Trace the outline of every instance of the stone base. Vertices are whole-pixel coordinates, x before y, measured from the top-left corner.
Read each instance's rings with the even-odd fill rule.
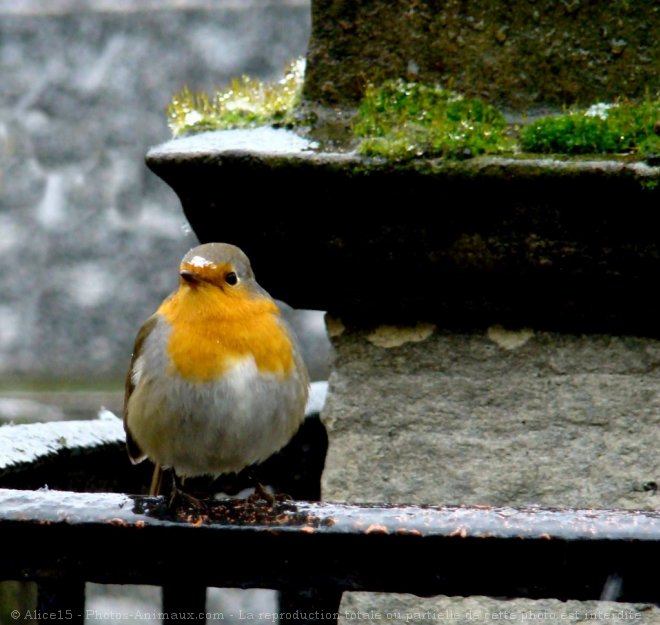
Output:
[[[329,320],[337,355],[323,416],[330,440],[322,486],[324,499],[337,501],[514,506],[529,505],[645,509],[660,509],[660,498],[656,491],[660,478],[657,451],[660,447],[660,403],[659,385],[660,341],[645,338],[565,335],[527,330],[509,331],[495,325],[482,333],[461,334],[441,332],[428,323],[403,329],[383,326],[373,331],[346,330],[337,320]],[[482,597],[457,598],[367,593],[345,593],[340,610],[340,624],[357,623],[482,623],[498,621],[577,623],[584,620],[660,624],[660,608],[604,602],[501,600]],[[392,562],[392,566],[416,566],[416,562]],[[452,563],[439,561],[438,568],[451,568]],[[474,566],[502,566],[494,562]]]
[[[660,625],[660,608],[645,605],[595,601],[588,602],[549,600],[524,600],[504,601],[483,597],[456,598],[450,597],[420,598],[413,595],[374,593],[345,593],[340,608],[340,625],[352,625],[356,623],[374,625],[418,624],[423,625],[481,625],[497,623],[514,623],[518,625],[560,623],[568,625],[585,621],[615,625],[641,624],[646,625]]]
[[[644,509],[660,509],[660,497],[656,492],[660,478],[657,451],[660,447],[660,340],[598,335],[580,336],[522,330],[513,333],[495,325],[483,333],[444,333],[427,324],[411,328],[381,327],[372,332],[345,330],[337,322],[328,324],[338,353],[323,416],[330,440],[322,486],[324,499],[341,501],[512,506],[528,505]]]

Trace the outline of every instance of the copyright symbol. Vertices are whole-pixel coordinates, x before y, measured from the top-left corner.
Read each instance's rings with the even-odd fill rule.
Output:
[[[17,610],[13,610],[10,614],[12,619],[16,620],[20,618],[20,612]]]

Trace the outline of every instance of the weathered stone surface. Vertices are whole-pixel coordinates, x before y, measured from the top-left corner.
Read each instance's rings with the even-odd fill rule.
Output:
[[[660,508],[657,487],[660,477],[657,451],[660,447],[660,341],[629,337],[560,335],[543,332],[522,334],[527,340],[516,346],[501,328],[493,328],[489,335],[434,332],[428,338],[394,347],[381,347],[376,344],[388,330],[378,333],[346,331],[333,339],[338,353],[323,417],[329,436],[329,447],[323,479],[323,499],[368,502],[491,505],[531,505],[582,507]],[[392,328],[389,332],[397,337],[401,331]]]
[[[550,600],[520,600],[504,602],[485,597],[474,597],[464,598],[446,597],[424,598],[407,595],[372,593],[345,593],[340,609],[340,624],[345,625],[368,622],[372,625],[401,623],[425,625],[450,623],[454,625],[495,623],[537,623],[560,622],[570,625],[586,621],[610,623],[620,625],[635,623],[642,625],[656,625],[660,623],[660,608],[644,605],[594,601],[586,602]],[[439,563],[439,566],[450,566],[450,563]]]
[[[479,0],[418,0],[349,2],[342,0],[315,0],[312,4],[312,35],[309,48],[305,95],[308,100],[327,105],[355,105],[368,83],[378,84],[385,79],[400,77],[441,84],[514,110],[547,106],[556,107],[577,102],[584,105],[624,97],[639,98],[660,88],[660,41],[652,34],[660,28],[660,7],[652,0],[606,3],[593,0],[516,2]]]
[[[484,333],[448,333],[426,324],[405,328],[383,326],[367,331],[347,330],[339,320],[331,319],[328,326],[338,353],[322,418],[328,430],[329,446],[322,486],[324,499],[341,501],[522,506],[527,505],[645,509],[660,509],[658,450],[660,446],[660,341],[626,336],[571,335],[508,329],[493,325]],[[659,608],[608,603],[513,600],[504,602],[482,597],[425,599],[408,595],[344,593],[339,616],[343,625],[358,621],[415,623],[438,622],[545,621],[580,622],[588,619],[660,624]],[[502,567],[504,562],[479,562],[477,566]],[[415,562],[392,562],[392,566],[415,566]],[[439,561],[437,567],[450,570],[452,563]],[[640,616],[617,616],[623,609]]]

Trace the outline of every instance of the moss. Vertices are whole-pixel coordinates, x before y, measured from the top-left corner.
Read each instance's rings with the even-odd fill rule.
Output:
[[[634,155],[641,159],[660,154],[660,99],[648,96],[639,104],[623,101],[613,104],[597,104],[586,110],[574,110],[565,114],[539,118],[521,127],[507,124],[502,112],[478,99],[470,98],[438,86],[400,80],[387,80],[379,87],[369,86],[352,123],[353,135],[360,140],[358,149],[361,154],[403,160],[426,156],[462,159],[483,154],[549,154],[573,156],[607,154]],[[185,88],[173,98],[168,108],[169,125],[175,137],[204,131],[271,124],[298,124],[293,112],[301,100],[304,72],[304,58],[290,63],[282,80],[268,84],[246,76],[232,80],[229,86],[211,96],[205,93],[195,93]]]
[[[624,102],[613,104],[597,104],[586,110],[537,119],[521,128],[507,125],[501,112],[477,99],[471,99],[438,87],[396,80],[386,82],[379,88],[370,87],[360,105],[353,127],[355,135],[362,138],[359,150],[362,154],[399,159],[427,156],[458,158],[507,152],[548,153],[572,156],[590,154],[633,154],[641,158],[660,153],[660,100],[647,97],[639,104]]]
[[[501,112],[477,99],[466,98],[461,95],[439,87],[390,79],[378,88],[369,87],[359,106],[353,127],[355,135],[362,138],[359,150],[362,154],[382,156],[399,159],[423,156],[438,156],[456,158],[464,158],[486,153],[498,153],[513,149],[513,143],[506,133],[507,125]]]
[[[643,102],[637,105],[625,102],[610,105],[597,104],[584,111],[572,111],[567,114],[538,119],[523,127],[520,133],[520,145],[524,151],[536,153],[556,153],[572,155],[589,154],[634,153],[642,157],[660,152],[660,100],[653,100],[647,96]]]
[[[233,79],[228,87],[215,93],[212,97],[202,92],[193,92],[186,87],[178,94],[174,96],[167,110],[169,125],[174,137],[211,130],[253,126],[272,123],[286,123],[301,94],[304,74],[304,59],[297,59],[289,64],[282,79],[272,84],[267,83],[245,76]]]

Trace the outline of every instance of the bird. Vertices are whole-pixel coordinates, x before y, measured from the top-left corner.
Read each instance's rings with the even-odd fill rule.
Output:
[[[246,254],[233,244],[213,242],[197,246],[187,252],[180,263],[178,288],[166,298],[138,331],[125,383],[124,424],[128,456],[134,465],[148,458],[156,465],[149,494],[159,494],[162,471],[168,468],[173,471],[172,503],[179,494],[188,497],[181,486],[187,477],[233,473],[263,461],[284,447],[302,425],[309,389],[309,376],[295,336],[281,315],[278,305],[257,282]],[[257,481],[257,493],[269,497]]]

